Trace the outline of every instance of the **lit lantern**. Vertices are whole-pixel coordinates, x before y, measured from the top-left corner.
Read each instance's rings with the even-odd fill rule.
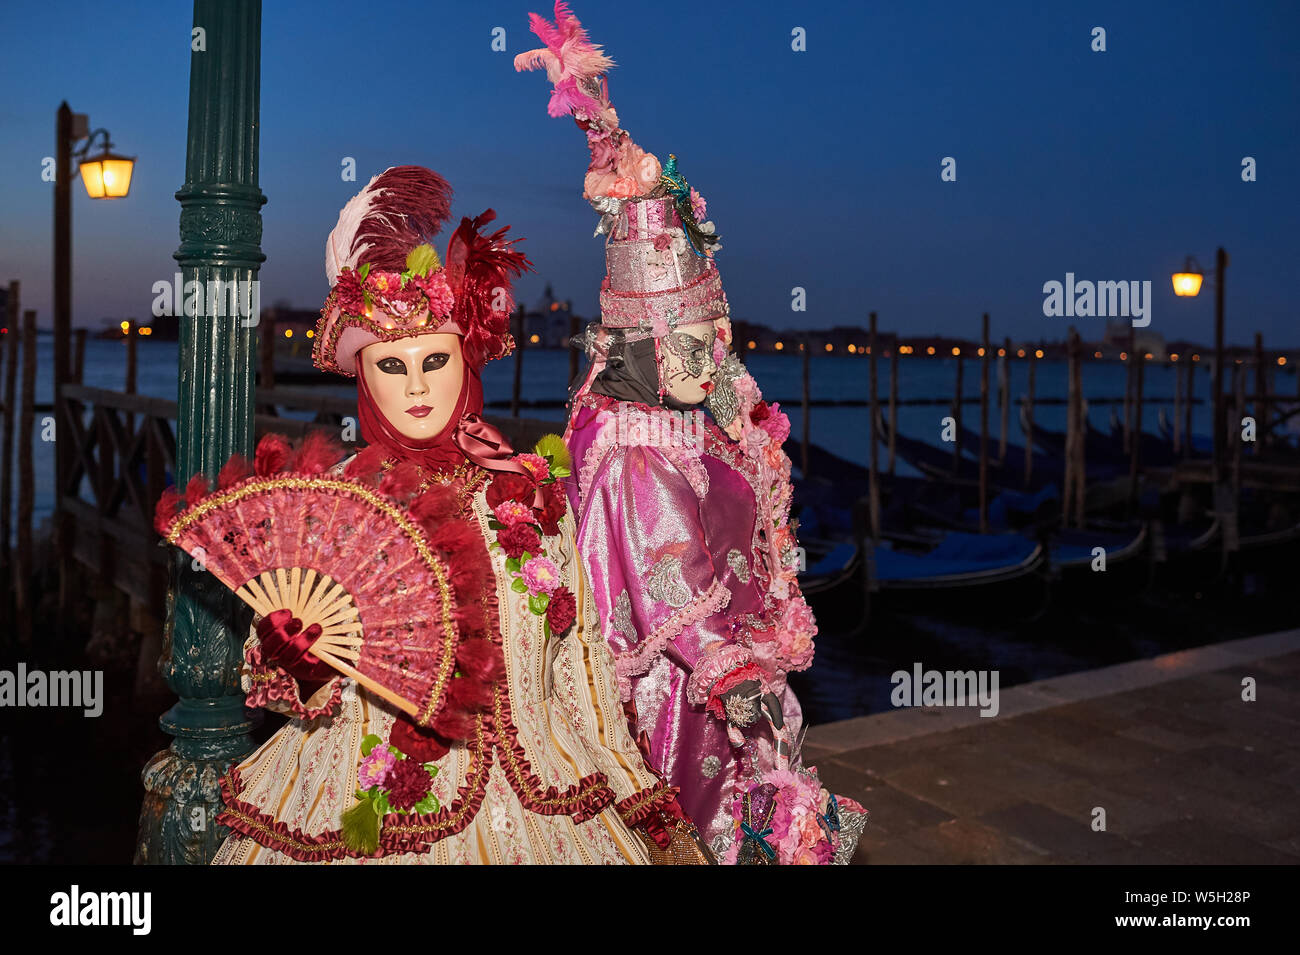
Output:
[[[126,197],[129,191],[135,158],[119,156],[109,151],[107,142],[101,154],[82,160],[79,165],[80,173],[89,197],[93,199],[114,199]]]
[[[1194,297],[1198,295],[1204,278],[1203,274],[1193,257],[1187,256],[1183,271],[1177,272],[1172,275],[1172,281],[1175,294],[1181,297]]]

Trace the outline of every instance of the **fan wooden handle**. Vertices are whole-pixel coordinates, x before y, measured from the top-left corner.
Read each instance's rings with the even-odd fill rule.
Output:
[[[328,651],[313,646],[312,654],[344,675],[353,679],[359,684],[415,718],[418,714],[419,708],[406,700],[393,691],[380,685]]]

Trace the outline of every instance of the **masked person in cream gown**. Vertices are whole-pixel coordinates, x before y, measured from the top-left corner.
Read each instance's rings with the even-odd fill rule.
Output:
[[[515,454],[499,432],[482,420],[481,368],[514,346],[507,327],[509,279],[529,266],[501,229],[489,235],[482,228],[494,214],[463,220],[450,241],[445,265],[427,242],[449,215],[450,189],[437,173],[407,165],[378,175],[344,210],[327,244],[327,271],[332,287],[316,331],[314,361],[322,371],[355,376],[364,450],[331,471],[332,476],[391,475],[392,485],[423,493],[434,488],[458,544],[451,566],[460,632],[486,650],[457,660],[447,717],[426,728],[302,650],[299,623],[282,610],[259,619],[245,647],[244,686],[250,704],[286,713],[290,721],[223,779],[223,823],[234,831],[217,852],[216,863],[628,863],[706,861],[668,783],[649,768],[626,723],[611,659],[574,544],[573,526],[563,492],[548,471],[559,462],[537,454]],[[362,795],[382,794],[372,820]]]

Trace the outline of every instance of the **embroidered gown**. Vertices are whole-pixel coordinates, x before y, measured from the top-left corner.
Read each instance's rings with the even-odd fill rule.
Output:
[[[764,489],[738,446],[700,413],[697,446],[684,439],[680,413],[588,392],[578,398],[567,440],[577,474],[567,489],[578,520],[577,544],[589,574],[593,597],[613,653],[620,692],[635,703],[640,729],[649,735],[652,765],[680,790],[679,802],[720,856],[732,840],[731,785],[775,766],[771,733],[763,720],[748,727],[742,747],[730,744],[725,725],[704,709],[712,682],[748,662],[759,664],[777,694],[791,742],[800,738],[801,709],[764,639],[780,621],[789,602],[774,594],[774,563],[782,545],[767,540],[758,515]]]
[[[433,789],[441,808],[430,815],[386,815],[378,857],[356,857],[341,842],[341,814],[353,804],[363,739],[371,733],[386,741],[397,714],[393,707],[345,677],[335,677],[303,702],[296,681],[280,668],[264,664],[255,634],[246,644],[243,686],[251,701],[292,716],[282,728],[222,780],[226,809],[219,821],[235,830],[219,848],[214,864],[284,864],[332,861],[354,863],[647,863],[647,845],[631,830],[672,799],[672,789],[648,769],[628,730],[614,676],[614,668],[575,549],[572,519],[566,513],[543,545],[577,600],[576,622],[564,637],[546,637],[541,617],[528,611],[528,594],[514,592],[501,550],[489,551],[496,577],[482,595],[501,636],[507,677],[472,738],[438,759]],[[476,467],[458,481],[463,518],[487,540],[496,539],[484,491],[489,473]]]

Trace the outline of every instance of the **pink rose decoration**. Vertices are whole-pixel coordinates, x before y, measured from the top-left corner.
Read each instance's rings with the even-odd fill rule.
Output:
[[[656,234],[653,240],[653,246],[655,250],[661,252],[669,248],[671,244],[671,238],[667,233],[661,232]]]
[[[619,156],[618,150],[608,134],[600,132],[593,128],[588,131],[588,143],[591,156],[590,171],[599,172],[609,172],[614,170]]]
[[[512,500],[505,500],[494,509],[493,514],[498,522],[508,527],[521,523],[534,523],[534,518],[532,509],[523,503]]]
[[[552,561],[545,557],[539,556],[531,559],[521,567],[521,575],[530,593],[536,595],[542,593],[553,594],[560,585],[560,574],[558,569]]]
[[[445,275],[441,272],[436,272],[431,275],[422,277],[414,276],[411,281],[422,291],[428,300],[431,314],[440,317],[450,314],[455,304],[455,297],[447,282]]]
[[[534,453],[520,453],[515,455],[515,459],[526,466],[532,473],[537,482],[543,481],[550,476],[549,467],[546,459]]]
[[[396,756],[389,750],[388,746],[381,743],[375,746],[367,757],[363,759],[359,765],[358,774],[358,781],[361,788],[365,789],[383,785],[397,761]]]
[[[607,192],[601,194],[614,198],[634,198],[640,194],[640,188],[638,183],[633,177],[619,177],[614,179]]]
[[[782,445],[789,437],[790,431],[790,424],[788,416],[779,410],[779,403],[774,403],[769,406],[770,410],[769,416],[760,423],[760,427],[770,436],[773,442],[778,446]]]

